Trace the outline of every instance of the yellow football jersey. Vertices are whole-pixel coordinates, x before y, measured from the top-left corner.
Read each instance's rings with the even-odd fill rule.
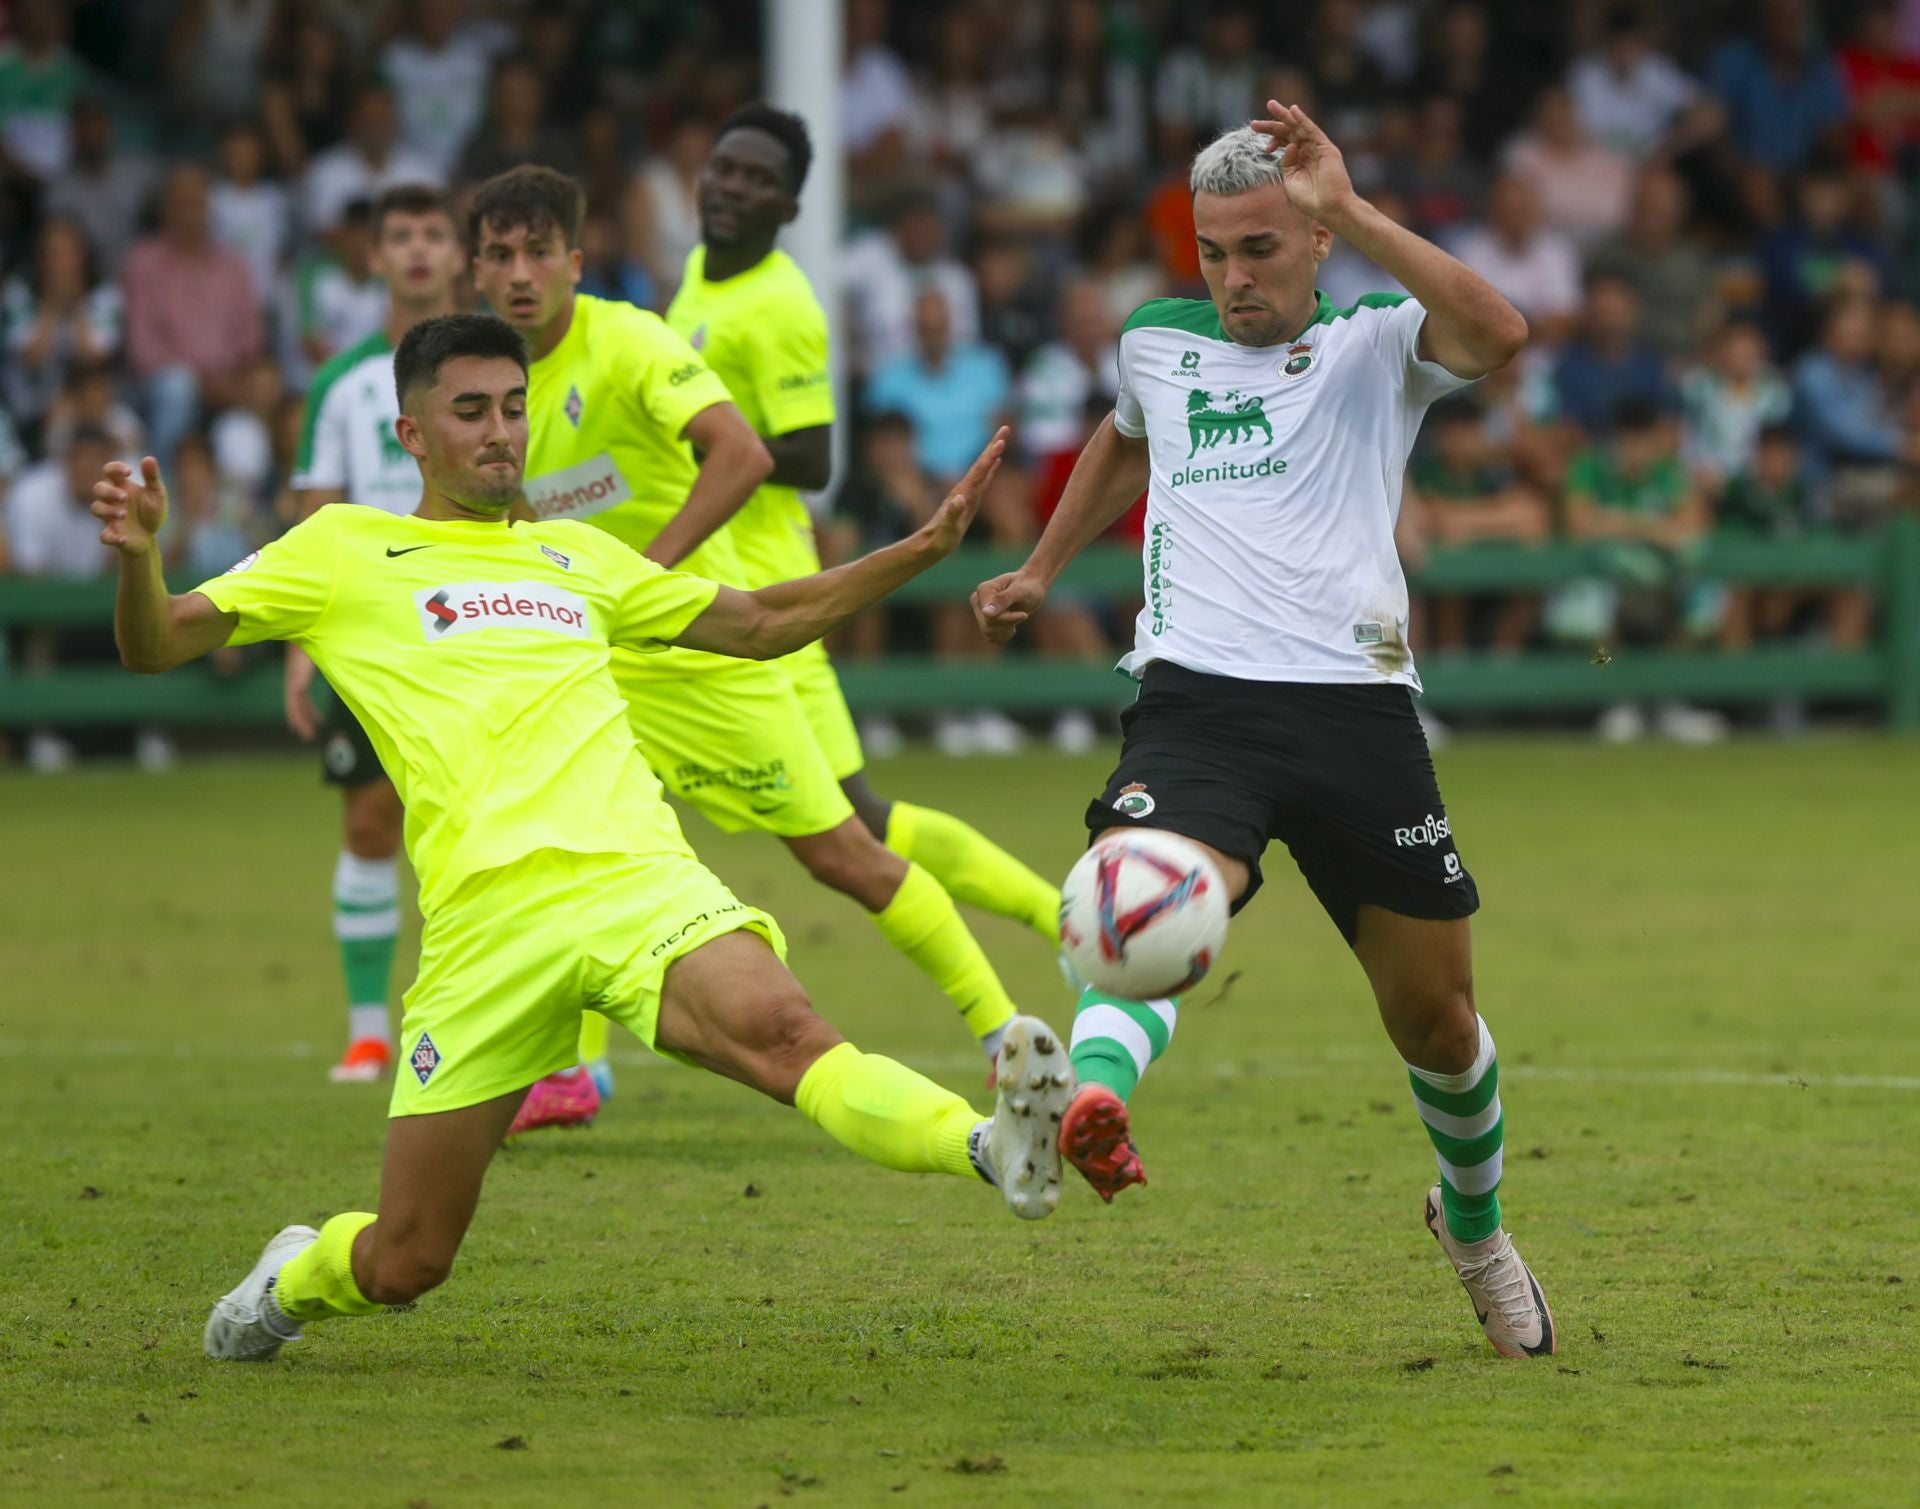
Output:
[[[710,580],[662,569],[606,534],[573,522],[518,524],[428,520],[350,505],[331,505],[197,591],[239,619],[231,644],[285,639],[302,644],[364,727],[406,806],[406,846],[420,882],[422,911],[430,914],[465,878],[540,850],[645,855],[692,854],[632,736],[625,704],[609,672],[610,644],[645,653],[660,650],[706,610],[718,589]]]
[[[723,382],[746,419],[765,438],[833,423],[836,416],[829,368],[827,318],[804,273],[790,257],[777,249],[749,270],[716,283],[706,280],[704,246],[691,252],[680,288],[667,312],[667,324],[697,350]],[[753,589],[820,570],[811,517],[795,488],[769,484],[756,491],[725,531],[731,537],[743,574],[728,583]]]
[[[527,404],[530,432],[524,489],[528,504],[541,519],[568,518],[586,521],[637,551],[646,548],[684,503],[699,473],[691,449],[681,437],[688,420],[713,404],[732,401],[727,388],[693,349],[654,314],[628,304],[577,295],[568,332],[556,348],[531,366]],[[678,563],[677,569],[718,582],[738,584],[744,576],[732,541],[721,529]],[[727,660],[690,651],[673,651],[635,668],[647,676],[676,676],[721,668]]]

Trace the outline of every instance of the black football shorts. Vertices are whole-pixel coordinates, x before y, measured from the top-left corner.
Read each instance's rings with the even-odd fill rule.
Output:
[[[1137,701],[1122,714],[1123,747],[1118,767],[1085,816],[1090,835],[1135,825],[1185,834],[1250,865],[1250,882],[1234,911],[1245,905],[1262,883],[1259,860],[1270,840],[1284,843],[1318,900],[1351,946],[1363,902],[1415,918],[1450,919],[1477,911],[1478,891],[1457,850],[1409,689],[1401,685],[1261,682],[1210,675],[1162,661],[1147,666]]]

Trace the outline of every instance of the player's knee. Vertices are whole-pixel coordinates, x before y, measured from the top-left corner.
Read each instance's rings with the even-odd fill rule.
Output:
[[[757,1042],[758,1089],[777,1099],[791,1103],[803,1075],[820,1056],[841,1041],[839,1034],[814,1011],[809,1000],[796,981],[766,1005]]]
[[[345,813],[344,842],[349,851],[361,858],[372,859],[392,858],[398,851],[402,835],[403,819],[397,807],[390,811],[386,805],[370,800],[349,802]]]
[[[1444,1074],[1461,1074],[1473,1066],[1479,1049],[1479,1024],[1470,981],[1430,985],[1402,1004],[1395,1016],[1399,1024],[1394,1036],[1403,1058],[1421,1068]]]

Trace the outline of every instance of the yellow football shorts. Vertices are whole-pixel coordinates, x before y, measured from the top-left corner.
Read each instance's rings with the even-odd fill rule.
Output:
[[[724,934],[744,928],[761,934],[784,959],[785,941],[771,916],[741,902],[691,854],[588,854],[548,849],[470,877],[425,921],[419,974],[406,996],[390,1115],[398,1117],[454,1110],[518,1090],[576,1062],[582,1008],[592,1007],[624,1025],[656,1052],[678,1058],[654,1045],[664,977],[671,962]]]
[[[626,672],[627,657],[613,657],[615,680],[628,703],[628,719],[645,758],[668,791],[688,802],[723,831],[766,831],[782,837],[808,836],[833,829],[854,815],[782,663],[747,662],[670,680]]]
[[[825,646],[816,642],[773,663],[788,673],[805,717],[837,781],[848,779],[864,768],[864,756],[855,724]]]

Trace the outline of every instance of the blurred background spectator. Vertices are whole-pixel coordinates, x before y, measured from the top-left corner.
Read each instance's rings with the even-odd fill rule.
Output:
[[[1234,0],[847,0],[841,146],[851,173],[833,329],[853,376],[848,474],[828,525],[842,551],[911,529],[996,423],[1013,423],[1015,447],[976,532],[1011,548],[1040,529],[1114,389],[1117,330],[1146,298],[1201,293],[1185,171],[1196,145],[1280,95],[1318,112],[1372,201],[1480,269],[1529,315],[1533,340],[1522,360],[1434,412],[1416,452],[1408,511],[1435,550],[1584,539],[1605,567],[1574,592],[1426,603],[1423,632],[1438,645],[1514,652],[1585,635],[1739,646],[1786,635],[1865,644],[1876,625],[1866,594],[1744,594],[1698,580],[1688,561],[1712,529],[1783,540],[1835,529],[1869,534],[1915,500],[1920,444],[1920,11],[1892,0],[1657,6],[1646,0],[1303,0],[1287,7]],[[185,471],[174,559],[209,566],[284,527],[302,392],[316,364],[378,324],[385,294],[369,267],[366,203],[397,181],[467,186],[518,161],[547,161],[589,185],[581,286],[599,295],[663,308],[699,235],[694,188],[719,118],[761,90],[758,0],[151,0],[0,0],[0,471],[12,571],[38,570],[60,529],[75,453],[158,451]],[[1129,633],[1127,604],[1091,595],[1055,602],[1018,652],[1105,660]],[[962,615],[899,609],[849,629],[849,654],[902,646],[975,657]],[[1338,307],[1394,285],[1351,247],[1335,244],[1320,281]],[[983,708],[945,720],[947,748],[1010,748],[1021,730]],[[1712,720],[1658,707],[1614,716],[1612,729],[1711,737]],[[1072,748],[1087,728],[1046,729]],[[1137,544],[1137,513],[1114,536]]]

